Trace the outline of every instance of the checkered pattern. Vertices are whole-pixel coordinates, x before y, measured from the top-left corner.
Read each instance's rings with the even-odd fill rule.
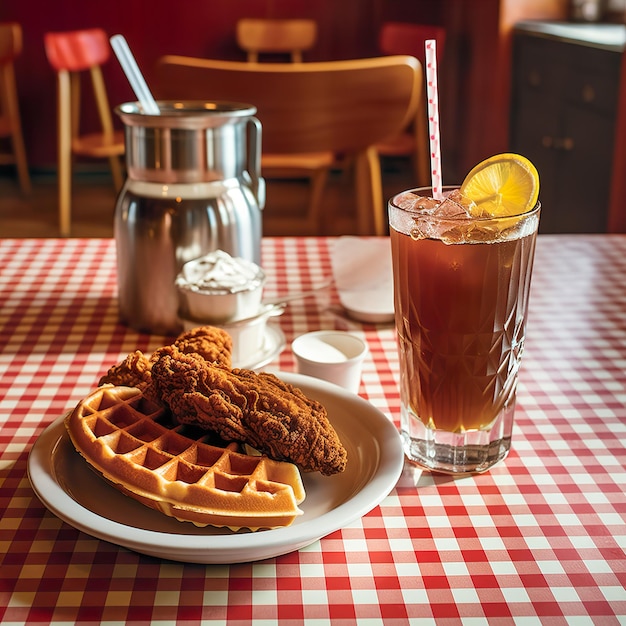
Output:
[[[269,624],[281,619],[290,624],[452,624],[464,619],[470,624],[626,624],[626,267],[626,236],[540,236],[512,452],[504,463],[483,475],[455,479],[423,473],[407,466],[395,490],[366,517],[300,551],[258,563],[223,566],[184,565],[138,555],[77,531],[48,512],[33,494],[26,475],[27,454],[42,429],[87,393],[107,367],[136,348],[149,351],[163,344],[164,338],[135,332],[117,324],[114,244],[108,240],[0,240],[0,621],[5,624],[115,622]],[[399,413],[398,369],[393,328],[353,323],[342,316],[333,290],[291,305],[279,322],[289,341],[306,330],[335,327],[364,333],[371,351],[365,366],[361,394],[397,422]],[[268,297],[318,286],[330,277],[329,247],[333,240],[316,238],[265,239],[262,260],[269,277]],[[269,367],[289,371],[295,366],[288,348]]]

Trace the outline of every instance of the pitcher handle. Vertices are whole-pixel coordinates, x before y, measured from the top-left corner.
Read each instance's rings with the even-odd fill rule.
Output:
[[[248,157],[247,169],[251,179],[251,188],[260,209],[264,208],[266,199],[265,180],[260,174],[261,170],[262,136],[262,129],[260,121],[255,117],[250,117],[248,121],[247,131],[248,147],[247,153]]]

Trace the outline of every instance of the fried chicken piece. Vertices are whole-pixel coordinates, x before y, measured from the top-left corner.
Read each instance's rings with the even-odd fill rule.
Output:
[[[232,340],[229,334],[222,329],[211,326],[203,326],[185,332],[178,336],[173,345],[185,354],[195,353],[208,362],[215,363],[227,367],[231,367]],[[151,382],[151,368],[155,356],[149,357],[138,350],[128,355],[123,361],[109,369],[105,375],[99,380],[98,386],[109,384],[120,386],[136,387],[145,391]]]
[[[206,361],[210,363],[215,363],[229,368],[231,367],[232,343],[232,339],[228,332],[220,328],[212,326],[202,326],[182,333],[176,340],[173,345],[185,354],[195,353],[199,355]]]
[[[123,361],[109,369],[105,375],[101,377],[98,387],[108,383],[117,386],[135,387],[143,390],[149,386],[151,382],[151,371],[152,361],[142,351],[138,350],[128,355]]]
[[[209,364],[195,354],[185,355],[174,346],[158,349],[152,368],[152,379],[156,394],[165,402],[178,422],[197,425],[216,432],[225,440],[245,442],[273,459],[293,462],[304,471],[317,471],[329,475],[344,471],[347,460],[347,453],[328,419],[326,411],[320,403],[306,397],[302,391],[270,374],[241,369],[232,370]]]

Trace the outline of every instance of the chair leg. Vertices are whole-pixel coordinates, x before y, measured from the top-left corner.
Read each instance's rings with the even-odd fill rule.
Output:
[[[123,179],[122,170],[119,157],[113,156],[109,158],[112,175],[114,186],[116,191],[118,192],[121,190],[123,183]]]
[[[105,86],[102,74],[101,68],[97,66],[90,69],[95,98],[103,131],[105,135],[113,139],[114,130]],[[119,158],[112,155],[109,159],[113,180],[114,186],[117,192],[121,189],[123,182],[122,172]]]
[[[385,219],[386,214],[383,204],[382,179],[379,156],[375,148],[371,147],[365,151],[358,154],[355,160],[355,168],[358,232],[362,235],[374,234],[381,236],[386,234]]]
[[[21,126],[17,92],[14,69],[12,64],[9,64],[4,67],[2,88],[4,93],[7,112],[11,127],[11,135],[13,151],[20,185],[23,193],[28,194],[31,192],[31,184]]]
[[[328,168],[322,168],[314,172],[311,177],[311,186],[309,206],[307,221],[307,225],[313,234],[322,234],[324,227],[322,220],[322,202],[324,191],[327,181],[329,172]]]
[[[20,126],[15,128],[13,136],[13,143],[15,155],[17,171],[21,189],[24,194],[30,194],[32,190],[31,180],[30,178],[24,143],[21,128]]]
[[[24,147],[24,139],[22,135],[22,128],[20,122],[20,113],[17,96],[17,90],[15,82],[15,72],[11,63],[7,63],[0,68],[2,71],[2,84],[0,87],[3,96],[2,101],[3,107],[9,120],[11,139],[11,143],[13,150],[13,155],[21,188],[23,193],[28,194],[31,192],[30,176],[28,172],[28,164],[26,160],[26,150]]]
[[[414,133],[415,149],[413,158],[416,177],[419,186],[423,187],[431,185],[430,168],[430,153],[428,136],[427,121],[428,123],[423,97],[420,98],[414,122],[413,129]]]
[[[70,98],[70,75],[62,70],[58,75],[58,87],[59,91],[58,106],[58,165],[59,215],[60,233],[62,237],[70,237],[71,227],[71,121]]]

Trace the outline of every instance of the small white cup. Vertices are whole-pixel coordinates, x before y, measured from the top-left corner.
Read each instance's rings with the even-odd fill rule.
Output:
[[[355,393],[359,391],[363,361],[368,351],[367,344],[359,337],[351,333],[340,331],[317,331],[301,335],[292,342],[292,351],[296,359],[297,369],[300,374],[316,377],[328,381],[345,388]]]

